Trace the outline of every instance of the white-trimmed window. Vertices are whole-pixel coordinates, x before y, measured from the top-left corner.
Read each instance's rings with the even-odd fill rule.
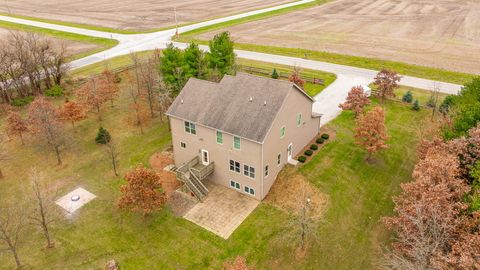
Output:
[[[269,166],[268,163],[265,167],[264,173],[265,171],[265,176],[266,178],[269,174]]]
[[[230,187],[235,188],[233,189],[241,190],[241,185],[239,183],[232,180],[230,180]]]
[[[296,121],[297,127],[300,127],[302,122],[302,115],[303,114],[299,113],[298,112]]]
[[[229,162],[230,166],[229,165],[230,169],[230,170],[235,172],[240,173],[240,162],[234,161],[235,160],[230,160],[230,164]]]
[[[277,165],[280,165],[281,163],[281,154],[279,153],[277,157]]]
[[[252,188],[245,185],[244,188],[244,192],[253,196],[255,196],[255,190]]]
[[[182,148],[186,148],[186,143],[184,142],[180,142],[181,149]]]
[[[280,130],[280,138],[283,138],[285,136],[286,128],[284,125]]]
[[[244,164],[244,175],[249,177],[251,178],[255,178],[255,168]]]
[[[223,144],[223,133],[221,131],[217,131],[216,134],[216,140],[218,144]]]
[[[196,125],[193,123],[186,121],[184,123],[185,132],[195,135],[196,135]]]
[[[234,136],[233,143],[234,150],[235,149],[240,150],[241,146],[241,141],[240,137]]]

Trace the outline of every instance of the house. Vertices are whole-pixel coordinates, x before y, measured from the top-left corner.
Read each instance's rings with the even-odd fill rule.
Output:
[[[201,200],[207,195],[208,191],[203,182],[207,178],[215,183],[231,188],[260,200],[266,196],[281,169],[294,157],[318,134],[320,125],[320,116],[312,113],[313,99],[300,88],[291,82],[240,73],[235,76],[225,75],[219,83],[191,78],[186,84],[166,113],[170,122],[175,163],[177,167],[177,177]]]

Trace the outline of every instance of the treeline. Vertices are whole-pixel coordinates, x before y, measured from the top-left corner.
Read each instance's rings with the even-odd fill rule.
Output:
[[[67,70],[66,59],[66,50],[65,46],[54,46],[51,39],[41,37],[34,33],[29,33],[11,32],[8,37],[0,43],[0,98],[3,103],[11,103],[14,98],[24,98],[41,94],[47,89],[59,84]]]
[[[413,181],[402,185],[402,193],[394,198],[395,208],[395,216],[384,218],[384,222],[394,233],[394,239],[391,249],[384,255],[383,266],[388,269],[480,269],[480,199],[480,77],[465,85],[459,95],[447,97],[440,106],[440,110],[443,114],[445,122],[436,130],[436,134],[432,140],[423,140],[418,147],[419,160],[415,167],[412,175]]]
[[[218,81],[226,74],[234,74],[236,70],[235,56],[234,49],[234,44],[228,32],[223,32],[216,35],[209,43],[209,52],[201,51],[198,45],[192,42],[184,51],[175,47],[171,43],[163,52],[163,56],[160,60],[160,70],[164,83],[171,91],[173,95],[177,95],[191,76],[192,77],[214,81]]]

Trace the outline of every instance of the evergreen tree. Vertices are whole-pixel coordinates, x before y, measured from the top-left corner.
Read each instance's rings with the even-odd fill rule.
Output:
[[[418,111],[420,110],[420,107],[418,99],[417,101],[416,99],[413,103],[412,108],[413,110]]]
[[[106,144],[110,142],[111,140],[111,136],[107,130],[105,128],[101,127],[100,127],[96,137],[95,140],[96,143],[99,144]]]
[[[185,72],[184,52],[179,49],[174,47],[171,42],[164,51],[163,49],[163,56],[160,62],[160,70],[163,78],[164,84],[171,89],[174,94],[178,94],[185,84],[187,80],[187,72]]]
[[[278,79],[279,78],[279,74],[277,72],[276,68],[274,68],[272,73],[271,76],[273,79]]]
[[[407,91],[402,98],[402,100],[403,102],[412,103],[413,99],[413,93],[412,95],[411,91]]]
[[[205,78],[207,73],[206,61],[204,52],[199,49],[198,45],[192,42],[184,51],[184,68],[185,74],[187,78],[193,77],[200,78]]]
[[[210,52],[207,54],[208,64],[209,68],[219,71],[222,76],[225,74],[230,74],[234,71],[235,61],[234,44],[230,37],[230,32],[223,32],[216,35],[209,43]]]

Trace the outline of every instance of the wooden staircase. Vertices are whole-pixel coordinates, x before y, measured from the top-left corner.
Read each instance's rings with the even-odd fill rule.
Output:
[[[209,191],[202,181],[212,173],[213,173],[213,162],[208,165],[204,165],[200,163],[198,155],[191,160],[185,164],[179,167],[176,171],[177,178],[181,181],[185,183],[186,187],[192,192],[199,201],[203,202]]]

